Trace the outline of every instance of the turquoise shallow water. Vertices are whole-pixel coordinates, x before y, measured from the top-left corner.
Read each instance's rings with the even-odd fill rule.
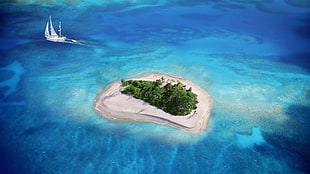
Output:
[[[96,1],[42,2],[31,1],[17,4],[1,2],[0,67],[0,173],[69,173],[249,173],[308,173],[310,149],[309,123],[310,109],[309,105],[310,87],[310,39],[310,11],[308,1],[259,1],[252,3],[241,1],[154,1],[135,2],[119,1],[100,2]],[[191,134],[169,127],[148,123],[116,122],[107,120],[99,116],[93,109],[93,104],[96,97],[107,85],[116,80],[151,72],[166,73],[183,77],[199,85],[212,96],[213,110],[207,130],[200,134]],[[70,38],[81,41],[86,45],[47,42],[43,35],[48,15],[52,15],[55,24],[61,19],[63,27],[63,34]]]

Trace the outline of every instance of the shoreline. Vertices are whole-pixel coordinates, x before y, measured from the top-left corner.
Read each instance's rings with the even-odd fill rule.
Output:
[[[165,112],[164,111],[141,100],[120,92],[122,87],[121,85],[121,81],[116,81],[107,86],[98,96],[95,101],[95,110],[102,116],[108,119],[113,120],[125,121],[148,122],[166,125],[189,132],[194,133],[199,133],[205,130],[211,113],[212,103],[211,99],[208,93],[204,91],[201,87],[187,80],[180,77],[172,76],[167,74],[155,73],[151,73],[131,78],[125,79],[123,80],[137,80],[154,81],[162,77],[166,80],[171,83],[177,83],[178,80],[188,88],[192,87],[192,92],[197,94],[197,99],[198,101],[197,108],[189,114],[184,116],[175,116]]]

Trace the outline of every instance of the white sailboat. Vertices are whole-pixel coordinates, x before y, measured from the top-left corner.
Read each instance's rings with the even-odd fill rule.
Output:
[[[61,22],[59,22],[59,35],[56,33],[54,28],[52,22],[51,16],[49,16],[49,20],[46,25],[45,31],[45,35],[46,39],[47,40],[55,42],[65,42],[67,38],[66,37],[61,35]]]

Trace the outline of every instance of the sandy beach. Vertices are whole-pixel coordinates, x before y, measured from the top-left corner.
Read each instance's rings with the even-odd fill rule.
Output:
[[[120,80],[115,82],[106,87],[104,91],[100,93],[95,102],[95,110],[99,112],[103,117],[113,120],[135,121],[138,122],[149,122],[166,125],[186,131],[194,133],[199,133],[205,130],[211,113],[212,103],[211,99],[208,93],[203,90],[202,88],[187,80],[182,78],[165,74],[153,73],[145,74],[134,78],[124,79],[125,80],[137,80],[154,81],[163,77],[167,83],[177,83],[178,80],[185,85],[187,89],[191,87],[193,93],[197,94],[197,101],[198,99],[197,109],[193,111],[188,115],[184,116],[174,116],[168,113],[141,100],[135,98],[129,95],[123,94],[120,92],[122,88]]]

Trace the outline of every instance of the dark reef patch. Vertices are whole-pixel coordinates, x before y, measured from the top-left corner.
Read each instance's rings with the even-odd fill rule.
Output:
[[[43,131],[50,130],[56,130],[54,129],[58,127],[58,124],[53,122],[46,122],[48,123],[44,123],[39,126],[30,128],[24,131],[23,134],[24,135],[30,136],[38,134],[42,134],[45,132]]]
[[[201,21],[209,20],[213,20],[221,16],[219,15],[212,15],[201,13],[188,13],[180,15],[182,18],[187,18],[193,20],[203,20]]]
[[[219,5],[214,5],[213,8],[218,9],[224,10],[231,9],[239,10],[244,9],[244,7],[240,5],[232,4],[217,4]]]
[[[287,109],[286,114],[293,118],[294,118],[301,122],[301,123],[308,132],[310,132],[310,117],[309,119],[310,113],[310,105],[306,106],[308,105],[303,106],[301,105],[292,105]]]
[[[5,70],[0,70],[0,81],[3,81],[8,80],[13,77],[15,73],[11,71]]]
[[[296,52],[298,53],[294,53],[284,57],[281,57],[279,60],[284,63],[295,65],[300,67],[308,71],[310,71],[310,52]]]
[[[310,116],[309,118],[310,112],[310,105],[290,105],[286,110],[286,115],[290,118],[282,125],[287,127],[287,132],[264,132],[264,137],[268,143],[272,144],[275,147],[285,151],[289,153],[297,154],[298,158],[297,160],[296,167],[300,170],[304,171],[305,173],[309,173],[310,169],[309,162],[310,164],[310,157],[309,159],[310,153]],[[309,95],[307,95],[307,96],[309,100]]]
[[[44,67],[48,67],[46,68],[51,67],[58,66],[59,64],[55,62],[47,61],[48,62],[43,62],[42,65]]]
[[[306,38],[310,39],[310,25],[304,25],[302,26],[301,26],[295,29],[294,32],[298,35],[304,38]],[[308,21],[309,22],[310,24],[310,21]]]
[[[292,5],[305,8],[310,8],[310,1],[308,0],[285,0],[286,3]]]

